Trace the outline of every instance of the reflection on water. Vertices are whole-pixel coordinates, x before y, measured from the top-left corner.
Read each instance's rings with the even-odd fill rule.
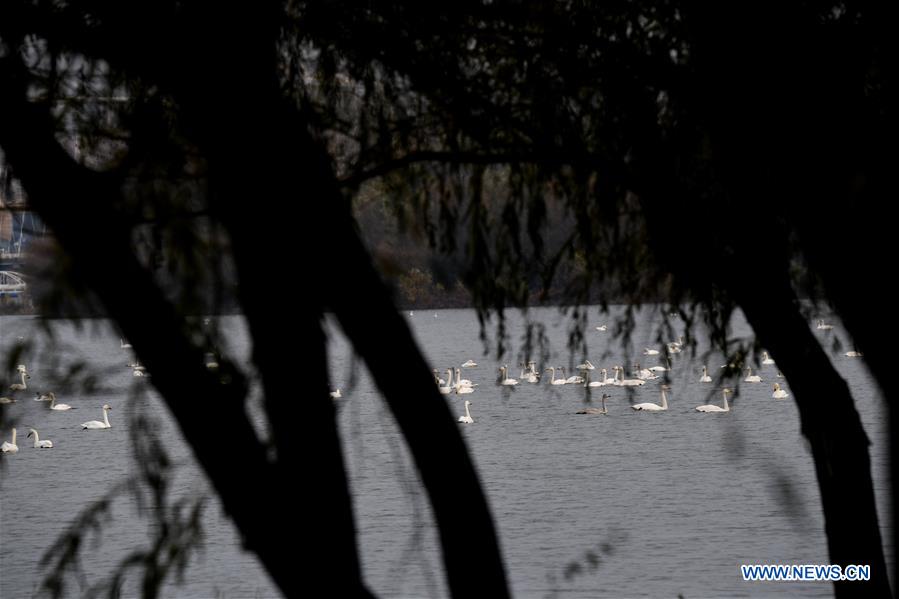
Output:
[[[407,318],[432,366],[442,371],[473,358],[479,366],[462,370],[478,386],[473,394],[444,396],[455,418],[464,413],[463,402],[470,399],[473,424],[460,426],[479,471],[495,517],[514,594],[519,597],[724,596],[831,596],[832,585],[743,583],[738,569],[741,563],[829,563],[811,457],[800,434],[794,403],[771,398],[777,366],[761,365],[762,384],[742,384],[727,414],[699,414],[693,407],[709,402],[709,384],[699,384],[703,362],[683,352],[673,360],[667,413],[633,412],[630,403],[659,401],[658,380],[628,392],[617,386],[592,392],[597,406],[600,392],[609,392],[608,416],[574,414],[584,406],[584,387],[542,383],[496,387],[497,362],[483,354],[473,311],[418,311]],[[39,558],[84,507],[135,472],[128,439],[131,416],[138,407],[159,420],[159,434],[178,466],[170,488],[175,497],[199,497],[209,492],[175,426],[145,379],[132,377],[131,355],[102,323],[77,332],[70,324],[59,323],[57,348],[30,362],[28,399],[8,407],[19,423],[19,453],[5,461],[0,487],[0,597],[28,597],[39,588]],[[339,418],[353,491],[362,557],[368,584],[381,597],[437,597],[446,595],[432,515],[400,436],[366,372],[356,370],[345,340],[334,331],[330,346],[334,387],[341,387]],[[184,585],[167,587],[166,597],[271,597],[277,594],[253,556],[242,551],[232,527],[214,500],[204,510],[204,548],[191,562]],[[832,360],[850,383],[869,436],[883,538],[889,545],[886,413],[861,360],[839,355]],[[150,518],[141,518],[134,497],[124,492],[111,505],[96,547],[88,543],[81,566],[89,580],[108,575],[124,556],[146,540]],[[79,409],[49,414],[42,403],[30,401],[32,390],[43,391],[51,370],[83,358],[102,373],[90,395],[56,395]],[[648,311],[634,333],[634,350],[627,360],[610,334],[588,326],[589,360],[599,368],[639,361],[646,368],[659,358],[642,355],[643,348],[656,346]],[[568,324],[553,310],[535,310],[531,316],[545,324],[553,355],[537,368],[577,365],[582,356],[567,356]],[[38,339],[36,321],[28,317],[0,318],[3,354],[19,338]],[[238,318],[221,319],[234,353],[247,360],[248,340]],[[24,439],[23,425],[34,426],[55,444],[52,450],[34,450]],[[80,431],[79,423],[100,418],[103,403],[112,405],[110,430]],[[508,327],[513,338],[524,330],[521,317],[510,313]],[[708,369],[714,378],[722,359],[711,357]],[[512,357],[508,375],[518,379],[518,359]],[[748,328],[737,322],[733,335],[748,336]],[[403,377],[403,365],[396,365],[395,376]],[[150,392],[134,394],[134,384]]]

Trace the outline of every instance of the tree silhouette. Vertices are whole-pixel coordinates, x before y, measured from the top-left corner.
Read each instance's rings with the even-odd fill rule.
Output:
[[[688,323],[705,316],[723,349],[726,318],[739,306],[790,382],[816,465],[832,563],[872,565],[871,583],[834,583],[837,594],[889,595],[865,437],[848,388],[808,329],[796,294],[823,296],[841,315],[892,407],[896,396],[876,315],[888,313],[888,284],[873,261],[858,265],[860,276],[850,279],[820,203],[852,206],[840,235],[863,256],[889,255],[889,219],[866,220],[891,190],[896,73],[888,26],[893,10],[862,3],[770,3],[716,7],[661,1],[640,3],[461,2],[433,4],[328,2],[220,6],[202,2],[116,4],[95,0],[76,9],[47,3],[7,2],[0,10],[1,146],[9,163],[77,270],[134,345],[241,533],[288,597],[317,585],[363,595],[349,495],[328,390],[322,314],[332,310],[383,392],[412,450],[437,518],[452,594],[504,596],[508,591],[491,518],[463,444],[403,321],[399,318],[353,226],[349,199],[376,178],[396,201],[412,203],[436,249],[466,254],[465,281],[481,314],[529,300],[524,264],[539,264],[544,285],[567,268],[569,300],[659,301],[682,307]],[[170,229],[182,218],[209,218],[227,241],[266,399],[274,461],[243,413],[246,377],[232,364],[210,374],[188,319],[191,303],[171,301],[132,244],[131,233],[149,214]],[[290,388],[290,360],[277,343],[281,338],[302,339],[316,390],[301,406],[320,426],[294,431],[301,404],[283,400]],[[219,431],[248,450],[224,460],[197,425],[202,403],[216,398]],[[308,287],[301,296],[263,291],[286,274],[281,257],[299,257]],[[303,570],[332,576],[297,577],[296,558],[280,551],[271,531],[302,539]],[[381,340],[388,337],[412,374],[402,384],[390,379]],[[291,508],[302,499],[324,516],[315,522],[299,520]],[[87,144],[79,161],[58,144],[58,135]],[[556,216],[567,236],[550,240],[546,225]],[[288,483],[301,471],[313,488],[298,492]],[[451,507],[458,500],[470,506],[465,527]],[[100,222],[107,234],[89,237],[80,232]],[[479,569],[477,577],[462,576],[463,559]],[[354,305],[357,296],[367,299],[365,319]],[[323,457],[311,465],[301,457],[311,451]],[[246,493],[246,487],[270,490],[265,497]],[[232,472],[245,472],[248,479],[236,485]],[[120,89],[127,102],[108,102]]]

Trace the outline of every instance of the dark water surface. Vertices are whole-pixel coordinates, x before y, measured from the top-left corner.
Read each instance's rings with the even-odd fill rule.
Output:
[[[484,356],[473,311],[418,311],[407,317],[430,363],[440,371],[473,358],[480,366],[462,371],[479,386],[470,396],[445,395],[455,416],[464,414],[463,401],[469,399],[475,424],[460,426],[488,494],[515,597],[647,597],[832,596],[830,583],[747,583],[740,577],[740,563],[829,564],[812,459],[801,434],[794,402],[771,399],[776,366],[761,368],[762,384],[742,384],[729,414],[699,414],[694,406],[721,400],[717,384],[699,384],[702,357],[674,359],[667,413],[633,412],[630,403],[659,401],[659,381],[651,381],[629,396],[622,387],[606,387],[592,391],[595,404],[603,391],[611,394],[608,416],[574,415],[584,404],[584,388],[573,385],[559,386],[522,383],[513,389],[495,387],[497,360]],[[39,352],[29,362],[29,389],[5,413],[17,421],[19,452],[5,460],[0,475],[0,597],[31,597],[43,579],[38,560],[81,510],[135,471],[128,428],[134,413],[148,413],[159,421],[158,434],[178,467],[172,489],[175,498],[208,493],[208,486],[170,417],[146,379],[134,379],[127,365],[133,358],[104,321],[53,324],[58,343],[51,352],[31,317],[0,317],[0,350],[4,353],[21,338],[35,340]],[[381,597],[446,597],[431,513],[400,435],[366,371],[352,357],[345,340],[334,331],[330,348],[334,385],[340,387],[339,418],[354,495],[360,547],[368,585]],[[183,584],[169,583],[163,596],[207,598],[273,597],[278,595],[255,558],[241,550],[235,531],[215,500],[209,502],[204,520],[204,548],[191,562]],[[850,385],[870,439],[878,506],[888,559],[893,560],[888,515],[888,451],[885,407],[862,360],[843,357],[845,348],[831,358]],[[88,585],[102,580],[136,547],[147,544],[148,523],[127,491],[115,499],[96,545],[89,534],[81,563]],[[654,326],[662,317],[647,310],[639,313],[630,360],[609,332],[595,332],[593,324],[612,323],[612,317],[591,316],[587,334],[590,361],[599,368],[639,361],[647,367],[659,359],[640,355],[644,347],[656,347]],[[56,360],[64,364],[83,359],[103,372],[97,393],[57,393],[58,399],[79,409],[50,413],[46,404],[31,401],[34,390],[49,391]],[[531,311],[531,318],[545,324],[553,354],[539,366],[571,366],[566,344],[569,323],[553,309]],[[235,357],[246,361],[250,349],[242,322],[237,317],[220,319]],[[103,403],[112,405],[110,430],[81,431],[79,423],[100,418]],[[37,451],[24,436],[32,425],[56,447]],[[516,343],[524,329],[521,315],[509,314],[508,331]],[[717,376],[722,357],[708,358],[710,375]],[[733,336],[750,335],[743,321],[734,323]],[[518,379],[518,359],[512,355],[510,375]],[[397,362],[393,376],[405,377],[405,366]],[[820,337],[845,336],[838,327]],[[9,426],[3,422],[0,437],[9,440]],[[239,451],[221,438],[222,451]],[[81,595],[74,580],[68,596]],[[296,401],[303,401],[302,385],[298,383]]]

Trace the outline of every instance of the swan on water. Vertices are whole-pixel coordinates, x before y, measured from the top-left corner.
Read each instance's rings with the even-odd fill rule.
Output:
[[[744,380],[744,382],[755,383],[763,382],[762,381],[761,377],[757,375],[752,375],[751,367],[747,367],[747,376]]]
[[[730,389],[725,388],[723,391],[723,401],[724,405],[723,407],[713,404],[708,404],[697,406],[694,410],[705,413],[714,413],[729,412],[730,408],[726,397],[731,393]]]
[[[461,378],[461,372],[460,368],[455,368],[456,386],[472,387],[475,386],[471,380]]]
[[[24,367],[20,367],[19,371],[18,371],[21,377],[21,383],[15,383],[11,384],[9,388],[14,391],[23,390],[27,389],[26,379],[30,379],[31,378],[24,369]]]
[[[17,400],[13,398],[7,397],[0,397],[0,404],[7,404],[16,403]]]
[[[499,369],[502,374],[500,385],[510,386],[519,385],[518,380],[514,379],[508,377],[506,365],[499,368]]]
[[[661,395],[661,405],[652,403],[641,403],[630,406],[636,411],[666,411],[668,408],[666,392],[670,387],[666,385],[660,385]]]
[[[616,370],[616,379],[613,384],[617,386],[640,386],[644,385],[646,381],[641,379],[628,379],[618,378],[619,374],[622,378],[624,375],[624,370],[623,366],[617,366],[613,368]]]
[[[666,357],[666,367],[660,365],[649,367],[647,370],[654,373],[657,372],[669,372],[671,369],[671,363],[670,358]]]
[[[37,430],[33,428],[29,428],[29,432],[26,438],[34,436],[34,448],[53,448],[53,443],[49,440],[40,440],[39,435]]]
[[[472,360],[469,360],[464,363],[460,365],[465,368],[472,367],[476,367],[477,363]]]
[[[441,394],[448,394],[452,392],[453,388],[453,369],[446,369],[447,376],[447,380],[445,383],[442,379],[438,379],[438,389]]]
[[[122,349],[131,349],[132,347],[131,343],[126,343],[124,339],[125,338],[120,338],[120,344]]]
[[[579,384],[584,382],[584,378],[580,376],[574,375],[565,379],[564,374],[564,367],[557,367],[562,373],[561,377],[565,380],[566,384]]]
[[[0,450],[4,453],[14,453],[18,452],[18,447],[16,444],[16,430],[14,427],[12,430],[12,437],[10,442],[3,442],[0,446]]]
[[[644,348],[643,355],[650,356],[655,355],[659,355],[660,352],[657,350],[648,348]]]
[[[329,392],[330,397],[333,399],[342,398],[341,390],[339,388],[337,389]]]
[[[594,370],[595,368],[589,360],[585,360],[585,362],[577,366],[577,369],[582,370]]]
[[[654,372],[648,369],[641,368],[640,363],[635,363],[634,368],[632,375],[633,376],[640,380],[653,380],[659,378]]]
[[[535,383],[539,382],[539,374],[535,371],[535,362],[529,362],[527,365],[527,370],[523,369],[521,370],[520,379],[526,381],[530,383]]]
[[[61,403],[59,404],[56,403],[56,396],[52,391],[47,394],[50,398],[50,409],[53,410],[62,411],[74,409],[70,405]]]
[[[708,383],[712,382],[712,378],[708,375],[707,366],[703,365],[703,374],[699,381],[699,382],[704,383]]]
[[[819,330],[829,330],[833,329],[833,325],[829,324],[826,324],[824,320],[819,320],[818,319],[816,328]]]
[[[443,379],[439,377],[439,372],[436,368],[431,370],[434,377],[435,381],[438,386],[442,386],[446,384],[446,383]]]
[[[607,415],[606,400],[611,397],[607,394],[603,393],[601,398],[602,404],[601,408],[592,407],[588,407],[583,409],[576,412],[576,414],[586,414]]]
[[[863,357],[863,353],[858,351],[849,351],[844,354],[847,357]]]
[[[108,412],[112,408],[107,404],[102,405],[103,415],[103,421],[99,421],[95,420],[86,422],[81,424],[82,429],[105,429],[112,428],[108,420]]]
[[[589,370],[585,376],[584,387],[587,388],[606,386],[604,381],[590,381],[590,375]],[[599,372],[604,373],[605,369],[603,369]],[[603,379],[605,379],[605,375],[603,374]]]
[[[772,365],[775,363],[773,359],[770,358],[767,352],[763,352],[762,356],[763,358],[761,364],[766,365]]]
[[[556,368],[550,367],[545,370],[551,372],[551,385],[563,385],[567,382],[563,379],[555,379],[555,372]]]
[[[474,422],[474,421],[470,414],[469,407],[472,403],[468,400],[465,400],[464,405],[465,411],[465,415],[458,418],[458,422],[469,424]]]
[[[789,396],[785,390],[781,389],[779,383],[774,383],[773,387],[774,391],[772,395],[773,399],[785,399],[789,397]]]
[[[602,332],[605,332],[607,329],[607,325],[605,325],[595,326],[595,330]]]

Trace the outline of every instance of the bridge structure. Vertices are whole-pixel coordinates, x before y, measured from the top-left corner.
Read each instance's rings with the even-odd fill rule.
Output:
[[[14,271],[4,270],[0,270],[0,299],[11,299],[23,297],[27,289],[27,284],[23,275]]]

